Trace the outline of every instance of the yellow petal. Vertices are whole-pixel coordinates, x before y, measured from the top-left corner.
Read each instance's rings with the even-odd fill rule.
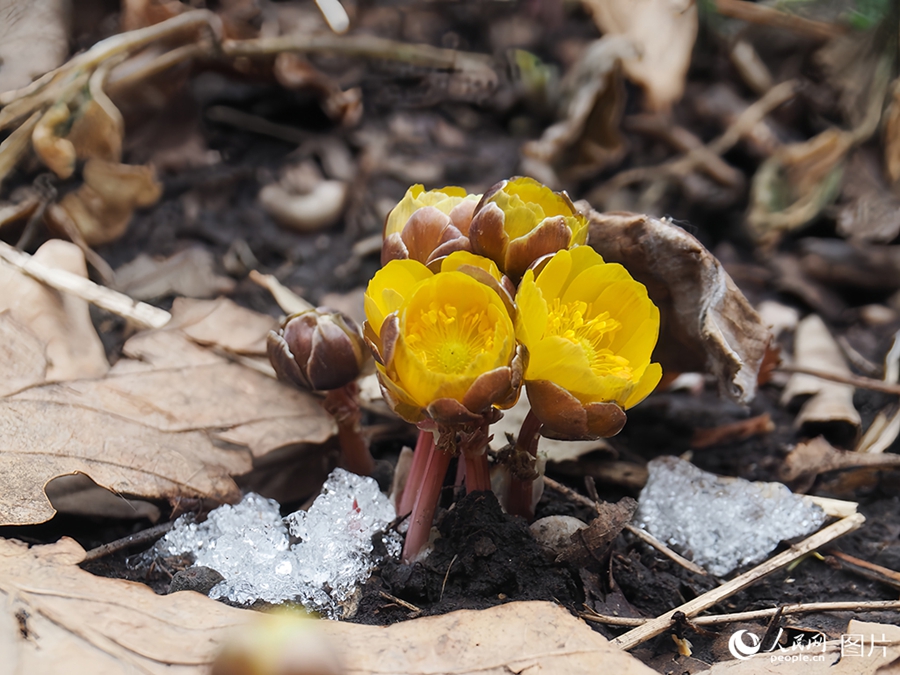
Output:
[[[484,270],[489,273],[492,277],[498,281],[502,279],[502,274],[496,264],[488,258],[466,251],[457,251],[452,253],[442,261],[441,268],[441,273],[456,271],[463,266],[473,266]]]
[[[364,305],[366,318],[376,335],[380,335],[380,330],[385,318],[391,313],[400,309],[401,305],[413,292],[418,283],[433,276],[426,266],[414,260],[392,260],[374,275],[368,284],[364,299]]]
[[[516,335],[518,339],[529,351],[542,339],[548,319],[548,308],[542,293],[538,288],[534,279],[534,274],[532,270],[528,270],[520,283],[516,298],[517,311],[516,316]]]
[[[656,388],[662,376],[662,369],[659,363],[651,363],[646,370],[634,389],[624,402],[623,407],[627,410],[643,400]]]
[[[559,298],[568,283],[573,264],[573,251],[560,251],[554,255],[541,271],[537,278],[537,286],[541,291],[544,297],[548,302],[554,298]]]

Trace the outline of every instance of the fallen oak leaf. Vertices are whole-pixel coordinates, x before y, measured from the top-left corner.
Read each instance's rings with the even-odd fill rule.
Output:
[[[223,605],[196,593],[185,592],[167,596],[158,596],[146,586],[133,582],[96,577],[78,567],[85,551],[73,540],[64,538],[55,544],[31,547],[14,540],[0,540],[0,646],[12,672],[86,674],[106,675],[125,671],[185,675],[205,672],[232,629],[242,626],[253,618],[253,613]]]
[[[206,497],[219,502],[236,501],[241,494],[231,477],[249,472],[253,460],[285,446],[302,446],[314,451],[335,433],[334,422],[313,397],[199,347],[179,331],[173,329],[138,334],[125,345],[125,354],[136,358],[122,358],[105,378],[79,380],[30,388],[0,400],[0,475],[4,475],[4,490],[0,491],[0,523],[9,524],[44,522],[55,513],[41,487],[56,476],[77,472],[86,474],[100,485],[116,492],[149,498]]]
[[[217,653],[237,631],[245,632],[257,616],[254,612],[229,607],[191,591],[159,596],[142,584],[94,576],[78,567],[85,553],[77,543],[65,537],[55,544],[31,547],[13,540],[0,540],[0,647],[16,672],[105,675],[130,670],[152,674],[199,675],[207,672]],[[506,675],[511,672],[558,672],[576,675],[596,673],[597,662],[621,675],[650,675],[654,672],[630,655],[618,649],[563,608],[548,602],[514,602],[479,611],[466,610],[408,621],[385,627],[326,621],[315,623],[323,638],[341,646],[340,655],[347,673],[362,675],[453,673],[457,675]]]

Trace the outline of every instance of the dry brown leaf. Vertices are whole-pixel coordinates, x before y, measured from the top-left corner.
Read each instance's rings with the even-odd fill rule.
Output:
[[[560,106],[560,121],[545,129],[540,139],[526,143],[521,150],[528,173],[547,177],[543,182],[558,185],[561,180],[571,182],[620,161],[626,152],[626,145],[620,129],[625,102],[625,92],[620,73],[620,64],[623,59],[634,58],[636,53],[632,41],[618,36],[605,36],[591,45],[563,85],[569,91],[564,96],[564,105]]]
[[[70,0],[0,0],[0,93],[28,85],[32,80],[62,64],[68,54]]]
[[[92,98],[78,110],[66,139],[71,142],[79,159],[95,158],[116,163],[121,160],[124,129],[121,114],[107,98],[104,105]]]
[[[227,298],[221,298],[214,300],[197,300],[177,297],[172,308],[173,319],[169,327],[178,328],[199,345],[215,346],[236,354],[259,355],[267,355],[266,340],[269,331],[277,328],[278,322],[273,318],[241,307]]]
[[[32,547],[12,540],[0,540],[0,652],[13,673],[96,675],[130,672],[188,675],[207,673],[216,653],[235,631],[246,631],[248,623],[258,618],[253,612],[232,608],[190,591],[160,597],[143,585],[127,581],[95,577],[77,566],[84,553],[79,544],[65,537],[56,544]],[[594,674],[599,666],[621,675],[650,675],[654,672],[609,642],[563,608],[547,602],[515,602],[480,611],[464,610],[441,616],[421,618],[383,627],[324,621],[316,625],[328,641],[341,645],[340,655],[347,673],[369,675],[453,673],[457,675],[505,675],[524,672]]]
[[[661,333],[654,357],[667,370],[678,372],[709,372],[717,377],[720,391],[735,401],[748,403],[755,396],[758,375],[771,335],[758,315],[713,255],[695,238],[674,224],[643,215],[627,213],[601,213],[591,210],[589,243],[606,261],[622,263],[636,279],[646,285],[650,296],[661,312]]]
[[[608,563],[608,558],[613,542],[633,517],[638,505],[637,501],[629,497],[624,497],[617,503],[601,502],[597,504],[598,516],[591,521],[588,526],[580,529],[571,535],[569,546],[558,556],[557,561],[565,561],[575,566],[576,569],[593,568],[597,571]]]
[[[0,380],[0,396],[5,396],[30,387],[41,384],[46,381],[47,362],[44,343],[13,317],[9,310],[0,312],[0,363],[5,364],[3,376]]]
[[[666,110],[675,102],[681,98],[694,44],[698,30],[698,4],[691,0],[593,0],[584,0],[600,30],[606,35],[620,35],[630,38],[642,56],[624,61],[626,75],[646,89],[649,109]]]
[[[162,196],[162,187],[157,180],[153,167],[128,165],[92,158],[86,164],[84,170],[84,184],[77,190],[66,195],[60,203],[75,223],[86,243],[93,246],[114,241],[124,234],[136,208],[151,206]]]
[[[35,345],[27,349],[22,343],[22,361],[9,360],[9,355],[3,360],[4,367],[22,376],[23,368],[34,374],[38,370],[47,369],[42,380],[20,380],[22,387],[13,388],[8,381],[0,386],[3,393],[10,393],[24,387],[47,381],[59,381],[103,376],[109,368],[103,346],[92,324],[87,303],[73,296],[59,293],[26,276],[21,271],[0,263],[0,313],[8,309],[9,317],[39,341],[43,354],[38,358],[34,357]],[[48,266],[87,277],[87,269],[83,254],[75,245],[59,240],[50,240],[34,254],[34,259]],[[33,358],[34,370],[23,361]]]
[[[830,471],[859,469],[866,470],[892,468],[900,467],[900,455],[893,453],[865,453],[837,449],[822,437],[819,436],[809,441],[797,444],[786,456],[779,471],[780,478],[787,483],[792,483],[797,491],[803,491],[809,488],[817,475]]]
[[[840,436],[849,436],[851,446],[857,439],[861,422],[859,414],[853,404],[854,387],[798,373],[790,378],[782,394],[782,404],[787,405],[800,396],[811,396],[802,406],[795,420],[795,425],[801,428],[820,425],[843,425]],[[794,340],[794,358],[797,366],[843,375],[851,375],[840,348],[819,316],[812,313],[798,324]],[[844,443],[848,438],[841,438]]]
[[[0,475],[4,476],[4,490],[0,491],[0,519],[4,524],[42,522],[55,512],[41,488],[55,476],[78,472],[90,476],[96,483],[116,492],[150,498],[183,496],[206,497],[221,502],[239,499],[240,493],[231,477],[250,471],[252,459],[286,446],[303,446],[320,453],[317,445],[334,435],[335,423],[311,395],[287,387],[253,370],[241,366],[200,347],[175,328],[139,334],[125,344],[125,355],[104,379],[73,380],[63,385],[36,386],[0,400]]]
[[[777,675],[897,675],[897,662],[900,657],[900,626],[858,621],[854,619],[849,622],[844,633],[845,636],[856,636],[856,650],[838,640],[827,641],[823,652],[821,647],[793,650],[787,647],[782,651],[778,649],[742,660],[735,659],[715,663],[703,675],[758,675],[762,673]],[[871,643],[872,639],[878,641],[877,646]],[[795,661],[791,656],[799,656]],[[865,640],[860,644],[859,637]]]
[[[84,550],[72,539],[64,538],[54,545],[30,547],[14,540],[0,540],[0,649],[8,672],[79,675],[108,675],[130,672],[186,675],[204,673],[227,637],[228,632],[250,621],[254,613],[229,607],[193,592],[183,592],[161,597],[142,584],[93,576],[77,566],[84,556]]]
[[[235,284],[233,279],[217,274],[213,255],[208,249],[192,247],[164,259],[154,258],[143,253],[116,270],[116,286],[118,290],[137,300],[146,300],[174,295],[192,298],[211,298],[234,291]]]
[[[68,179],[75,171],[76,153],[74,146],[69,140],[60,136],[57,132],[68,123],[70,118],[70,112],[66,103],[60,102],[50,107],[40,119],[32,134],[32,145],[35,152],[42,162],[61,179]]]

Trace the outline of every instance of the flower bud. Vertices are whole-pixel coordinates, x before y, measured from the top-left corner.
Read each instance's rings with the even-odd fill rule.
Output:
[[[317,390],[330,390],[340,388],[352,382],[359,376],[369,357],[369,352],[359,327],[350,317],[340,312],[326,308],[318,308],[291,315],[283,321],[278,331],[270,331],[267,340],[269,359],[279,378],[304,389]]]
[[[492,259],[506,275],[516,280],[536,261],[542,257],[587,242],[587,219],[577,211],[565,192],[554,192],[532,178],[518,177],[497,183],[486,193],[476,208],[469,227],[468,236],[473,252]]]
[[[468,195],[462,187],[447,187],[425,192],[423,185],[413,185],[388,216],[385,223],[382,253],[382,266],[395,259],[412,259],[430,267],[454,251],[470,251],[470,244],[466,236],[474,209],[481,195]]]

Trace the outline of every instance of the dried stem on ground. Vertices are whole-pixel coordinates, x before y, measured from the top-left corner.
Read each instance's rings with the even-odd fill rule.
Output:
[[[851,385],[855,387],[892,395],[900,395],[900,384],[895,384],[872,378],[861,376],[840,374],[792,365],[782,365],[777,370],[781,372],[804,374],[839,383]]]
[[[887,611],[900,609],[900,600],[887,600],[889,601],[835,602],[801,603],[751,611],[716,615],[700,616],[692,619],[691,623],[702,626],[748,621],[769,618],[780,612],[783,615],[833,611],[871,612],[876,611]],[[620,626],[639,627],[654,619],[625,617],[604,615],[589,609],[578,615],[589,622]]]
[[[12,266],[38,281],[56,290],[76,296],[98,307],[130,321],[142,328],[155,329],[161,328],[167,324],[171,318],[171,313],[145,303],[137,301],[123,294],[99,285],[87,279],[63,270],[50,268],[32,259],[30,255],[22,252],[0,241],[0,260]]]
[[[747,587],[760,579],[785,566],[794,560],[860,527],[865,521],[865,517],[860,514],[855,514],[835,522],[785,551],[714,589],[627,632],[611,642],[622,649],[628,650],[665,631],[672,623],[674,614],[681,611],[689,618]]]

